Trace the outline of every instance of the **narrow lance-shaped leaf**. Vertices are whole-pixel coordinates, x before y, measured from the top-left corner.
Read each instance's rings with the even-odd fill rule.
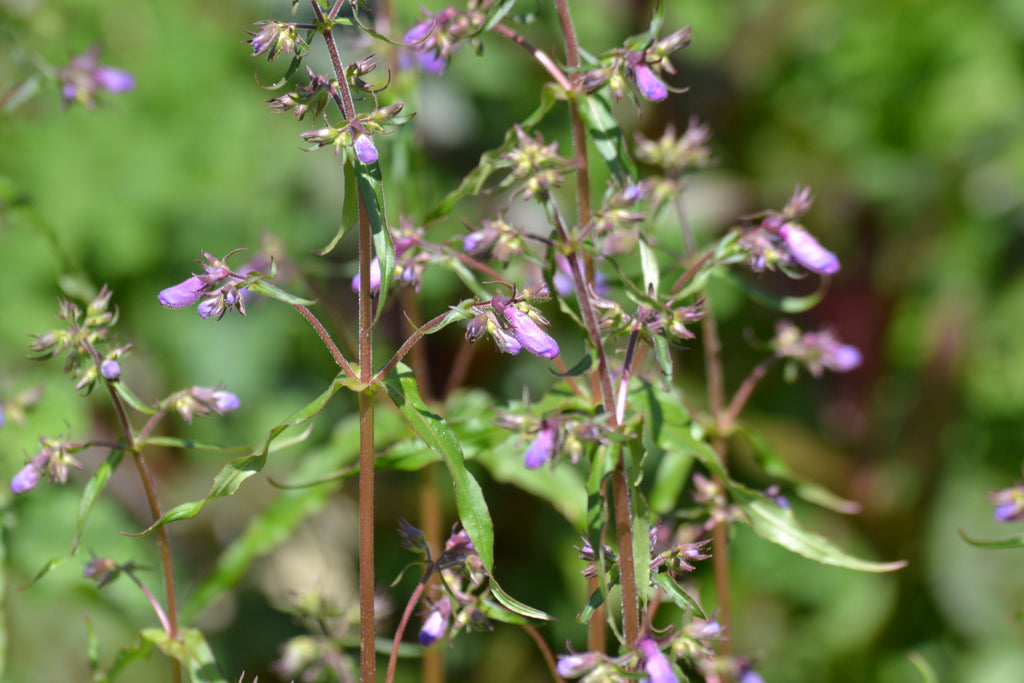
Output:
[[[378,161],[368,165],[356,159],[353,162],[360,197],[363,203],[370,224],[375,255],[379,262],[381,277],[375,320],[379,317],[388,294],[394,273],[396,255],[387,222],[382,180]]]
[[[496,599],[513,612],[534,619],[552,619],[548,615],[513,599],[502,590],[493,575],[493,526],[488,508],[479,484],[465,466],[462,450],[456,437],[446,421],[428,408],[419,394],[414,375],[408,366],[399,363],[394,372],[383,381],[388,395],[411,427],[444,461],[452,479],[460,521],[473,543],[479,557],[490,577],[491,589]]]
[[[608,166],[612,174],[621,185],[629,185],[637,175],[635,165],[628,154],[621,130],[612,112],[610,103],[607,98],[608,87],[588,95],[579,93],[577,97],[580,113],[597,150]]]
[[[152,525],[138,534],[126,535],[146,535],[159,527],[171,522],[194,517],[212,500],[234,494],[244,481],[262,470],[273,442],[280,434],[291,427],[306,423],[321,411],[333,395],[344,385],[358,389],[346,376],[338,375],[326,390],[309,404],[269,431],[261,449],[255,453],[232,460],[223,467],[216,477],[209,493],[204,499],[181,504],[166,513]]]

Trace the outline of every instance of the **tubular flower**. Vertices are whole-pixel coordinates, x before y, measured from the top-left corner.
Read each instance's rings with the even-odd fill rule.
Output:
[[[644,669],[650,678],[651,683],[679,683],[669,661],[661,651],[656,641],[650,637],[645,637],[640,639],[637,646],[645,658]]]
[[[528,449],[524,457],[524,464],[529,469],[537,469],[551,460],[555,453],[557,438],[557,424],[553,423],[549,424],[545,423],[540,430]]]
[[[245,316],[245,288],[246,274],[237,273],[228,268],[225,262],[232,252],[220,260],[207,252],[203,252],[204,261],[200,261],[205,273],[198,275],[194,274],[182,282],[160,291],[158,298],[161,305],[170,308],[186,308],[201,301],[198,306],[198,314],[203,318],[215,317],[219,320],[229,309],[236,309]]]
[[[997,522],[1012,522],[1024,519],[1024,484],[1012,487],[1000,490],[990,495],[989,500],[994,507],[993,516]]]
[[[560,349],[556,341],[549,335],[528,315],[513,305],[509,305],[501,312],[516,338],[527,351],[542,358],[552,359],[559,355]]]
[[[60,70],[61,92],[62,103],[64,107],[76,102],[92,110],[96,104],[96,93],[101,90],[113,94],[123,93],[134,89],[134,78],[126,71],[98,64],[100,51],[98,45],[85,53],[72,58],[66,67]]]
[[[785,223],[778,229],[778,233],[782,238],[793,260],[808,271],[824,275],[832,275],[839,271],[840,265],[838,258],[831,252],[826,249],[811,235],[799,225],[792,223]]]

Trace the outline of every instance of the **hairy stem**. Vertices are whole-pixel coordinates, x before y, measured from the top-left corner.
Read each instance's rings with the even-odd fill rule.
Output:
[[[359,493],[359,560],[360,630],[360,680],[369,683],[376,681],[374,579],[374,391],[370,385],[372,378],[372,308],[370,278],[370,265],[372,257],[371,227],[364,199],[360,196],[358,227],[359,242],[360,288],[358,299],[359,336],[358,341],[359,379],[365,388],[359,392],[358,403],[360,420]],[[342,0],[337,0],[326,18],[317,0],[310,0],[318,25],[324,26],[322,33],[338,84],[338,95],[336,99],[346,120],[351,122],[355,117],[355,109],[338,48],[329,25],[343,6]]]
[[[429,570],[420,582],[419,582],[408,600],[395,633],[389,660],[385,679],[386,683],[393,683],[398,655],[398,649],[406,627],[414,609],[418,603],[426,587],[426,582],[432,573]]]
[[[339,367],[347,375],[353,379],[357,378],[356,374],[342,354],[340,350],[324,327],[312,312],[304,305],[295,304],[294,306],[310,324],[318,334]]]

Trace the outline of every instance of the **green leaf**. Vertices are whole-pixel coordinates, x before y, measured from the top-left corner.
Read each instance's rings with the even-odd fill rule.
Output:
[[[459,442],[451,428],[444,419],[429,409],[420,397],[414,375],[410,368],[400,363],[394,372],[384,380],[384,385],[389,396],[409,425],[444,462],[452,479],[460,521],[473,543],[479,557],[490,577],[490,588],[496,599],[510,611],[532,619],[552,619],[545,613],[518,602],[504,592],[493,575],[493,526],[483,493],[478,483],[465,466],[464,457]]]
[[[77,551],[85,525],[98,497],[102,492],[110,477],[123,458],[124,451],[119,448],[114,448],[87,483],[84,489],[80,503],[77,517],[76,532],[69,555],[74,555]]]
[[[728,487],[732,500],[739,505],[753,531],[761,537],[802,556],[820,563],[865,572],[886,572],[898,570],[906,566],[906,561],[886,562],[866,561],[849,555],[825,538],[800,527],[791,510],[782,507],[760,494],[732,482]]]
[[[412,370],[400,362],[394,371],[383,382],[388,395],[411,427],[430,448],[442,458],[452,479],[460,521],[470,537],[485,568],[490,572],[493,564],[493,526],[483,493],[478,483],[465,466],[462,451],[458,441],[446,421],[428,408],[420,396]]]
[[[118,396],[130,406],[137,411],[143,414],[150,415],[155,415],[158,411],[141,400],[130,390],[126,383],[118,381],[111,384]]]
[[[501,0],[492,6],[488,12],[487,16],[483,25],[482,31],[486,31],[490,29],[499,22],[507,15],[514,5],[516,0]]]
[[[632,525],[632,548],[635,582],[638,591],[637,596],[640,602],[641,613],[645,612],[649,595],[651,547],[650,538],[650,517],[647,503],[639,488],[642,471],[642,461],[644,452],[640,443],[634,439],[628,446],[628,450],[623,451],[622,458],[628,489],[627,493]]]
[[[378,162],[367,165],[354,158],[353,164],[360,197],[365,208],[371,229],[375,255],[379,262],[381,277],[375,320],[379,317],[388,294],[395,269],[395,250],[387,223],[382,179]]]
[[[588,350],[580,361],[564,373],[551,369],[550,372],[559,377],[574,377],[582,375],[585,372],[593,365],[593,351]]]
[[[344,194],[342,212],[342,220],[335,235],[327,245],[314,253],[319,256],[325,256],[332,251],[348,231],[358,221],[358,201],[359,197],[354,173],[344,173]]]
[[[749,295],[754,300],[770,308],[784,313],[793,314],[807,311],[819,304],[827,291],[827,279],[821,280],[817,289],[810,294],[798,297],[794,296],[777,296],[764,291],[749,281],[730,270],[721,269],[715,272],[719,273],[727,280]]]
[[[105,671],[98,669],[98,644],[91,621],[87,620],[87,626],[89,637],[90,663],[93,673],[93,683],[113,683],[126,667],[135,662],[148,659],[152,651],[152,642],[141,637],[138,642],[124,646],[119,650],[112,665]]]
[[[655,252],[647,243],[645,239],[641,239],[638,241],[644,285],[644,291],[646,295],[656,297],[658,293],[660,284],[660,270]]]
[[[337,375],[327,389],[309,404],[269,431],[261,449],[255,453],[232,460],[223,467],[216,477],[209,493],[204,499],[181,504],[166,513],[152,525],[138,534],[125,534],[133,536],[140,536],[148,534],[161,526],[171,522],[194,517],[212,500],[234,494],[244,481],[262,470],[273,442],[284,431],[292,427],[306,423],[322,411],[332,396],[343,386],[351,386],[351,382],[345,375]]]
[[[939,678],[924,656],[917,652],[912,652],[907,655],[908,659],[918,672],[925,683],[939,683]]]
[[[248,290],[255,294],[278,300],[291,305],[311,306],[317,301],[302,298],[291,294],[277,287],[262,277],[255,277],[245,286]]]
[[[691,611],[702,619],[706,619],[706,615],[701,608],[698,602],[681,587],[666,573],[662,572],[654,575],[652,578],[653,583],[661,587],[673,602],[679,607],[685,611]]]
[[[620,184],[628,186],[637,175],[636,168],[627,151],[621,131],[611,109],[611,105],[607,97],[609,91],[607,87],[590,94],[577,94],[578,108],[597,150],[608,166],[612,174]]]
[[[180,631],[178,639],[173,639],[162,629],[144,629],[141,633],[143,639],[153,644],[168,656],[178,661],[186,670],[189,680],[193,683],[228,683],[219,670],[211,649],[198,629],[188,628]]]
[[[995,549],[1018,548],[1024,547],[1024,534],[995,541],[985,541],[975,540],[967,536],[963,530],[958,528],[958,532],[963,539],[968,543],[977,547]]]
[[[489,586],[492,593],[499,603],[512,612],[530,619],[545,621],[553,621],[554,617],[542,611],[524,604],[508,595],[497,583],[492,576]]]

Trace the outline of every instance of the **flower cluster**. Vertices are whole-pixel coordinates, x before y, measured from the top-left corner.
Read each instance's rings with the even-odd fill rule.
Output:
[[[353,120],[338,126],[327,126],[301,133],[299,137],[312,145],[311,150],[326,147],[334,147],[336,155],[342,156],[342,163],[346,163],[351,156],[364,164],[374,164],[378,159],[378,152],[372,136],[379,133],[385,135],[385,126],[398,124],[405,120],[398,117],[404,105],[403,101],[375,110],[368,114],[360,114]]]
[[[848,372],[860,366],[862,362],[862,355],[856,347],[839,342],[829,330],[814,332],[802,332],[794,325],[787,321],[780,321],[776,327],[776,334],[772,344],[777,356],[791,358],[803,364],[814,377],[820,377],[825,369],[835,372]]]
[[[492,627],[484,612],[483,607],[488,593],[485,583],[486,573],[474,546],[464,529],[454,528],[437,560],[431,561],[429,547],[422,532],[402,518],[399,523],[399,533],[402,547],[419,555],[428,566],[424,582],[435,572],[440,574],[441,581],[430,584],[422,613],[423,621],[418,637],[420,644],[426,647],[438,641],[446,634],[453,636],[462,629],[490,630]]]
[[[447,68],[454,50],[462,43],[478,34],[482,28],[487,16],[485,7],[479,7],[480,3],[471,3],[467,12],[460,12],[450,6],[434,14],[423,9],[424,18],[411,27],[404,35],[403,42],[408,48],[400,57],[400,66],[407,69],[415,65],[428,74],[439,75]]]
[[[586,89],[592,91],[607,83],[616,100],[622,100],[628,83],[640,97],[648,101],[659,102],[666,99],[671,88],[663,81],[663,74],[675,75],[675,69],[668,57],[690,44],[690,27],[685,27],[658,41],[644,36],[645,45],[636,37],[628,39],[622,47],[608,52],[599,58],[600,65],[584,74],[583,84]]]
[[[796,218],[808,210],[813,200],[807,187],[797,189],[782,212],[769,211],[763,214],[759,224],[745,231],[738,242],[748,256],[750,267],[757,272],[778,267],[785,270],[798,266],[809,272],[825,275],[833,275],[839,271],[840,263],[837,257],[821,245],[803,226],[796,222]]]
[[[68,442],[42,437],[40,441],[42,447],[11,480],[11,491],[16,494],[27,492],[36,486],[44,475],[52,482],[63,485],[67,482],[69,467],[80,469],[81,465],[71,454],[84,448],[85,444]]]
[[[177,411],[186,422],[191,423],[193,416],[205,417],[213,413],[221,415],[239,409],[240,402],[236,394],[217,388],[194,386],[176,393],[164,400],[163,405]]]
[[[473,307],[477,314],[467,327],[466,339],[474,343],[486,333],[491,335],[499,349],[503,352],[515,355],[524,349],[532,354],[543,358],[552,359],[559,355],[560,349],[556,341],[540,327],[549,323],[534,307],[527,303],[528,299],[547,298],[546,288],[532,288],[524,292],[525,298],[512,298],[504,296],[495,296],[487,302],[478,304]]]
[[[110,332],[118,317],[118,310],[108,310],[112,293],[105,285],[84,310],[69,300],[61,300],[57,317],[67,323],[66,328],[53,330],[41,335],[32,335],[36,340],[29,345],[34,360],[43,360],[66,354],[65,373],[76,379],[76,388],[87,393],[92,390],[101,377],[109,381],[117,380],[121,374],[118,361],[130,351],[131,344],[119,345],[111,343]],[[105,354],[101,355],[100,348],[106,348]]]
[[[400,285],[411,287],[418,293],[421,285],[423,273],[432,258],[430,254],[416,247],[421,246],[424,231],[422,227],[416,226],[403,217],[400,221],[400,227],[393,236],[393,243],[396,257],[394,276]],[[376,294],[380,288],[382,275],[379,258],[374,257],[370,263],[370,292]],[[356,273],[351,282],[351,288],[356,292],[360,291],[361,275]]]
[[[501,182],[500,187],[518,186],[516,193],[528,200],[534,197],[545,197],[550,190],[561,185],[565,174],[573,170],[574,166],[572,161],[558,155],[558,142],[553,142],[545,145],[540,134],[530,135],[517,123],[514,128],[517,144],[501,156],[502,164],[510,169],[509,176]]]
[[[185,280],[161,291],[158,296],[159,303],[166,307],[175,309],[188,307],[198,302],[197,312],[204,319],[214,317],[219,321],[228,310],[235,309],[245,316],[246,293],[246,284],[253,276],[254,271],[248,265],[237,272],[233,271],[227,266],[226,260],[241,250],[237,249],[229,253],[221,260],[207,252],[203,252],[204,261],[197,261],[202,265],[204,272],[198,275],[194,274]]]
[[[92,110],[96,104],[96,96],[99,91],[117,94],[132,90],[135,84],[132,75],[126,71],[99,64],[100,48],[95,46],[88,51],[71,59],[67,65],[59,71],[58,76],[61,87],[61,104],[66,107],[76,102]]]
[[[989,497],[989,501],[994,507],[993,516],[996,521],[1003,522],[1012,522],[1024,519],[1024,484],[1017,485],[994,492]]]
[[[512,257],[523,255],[523,242],[520,230],[506,220],[504,215],[493,220],[486,219],[481,222],[481,226],[464,237],[463,242],[463,250],[468,255],[476,257],[490,256],[502,263],[507,265]]]
[[[253,36],[248,42],[252,48],[252,56],[266,55],[269,61],[273,61],[280,54],[293,54],[297,57],[302,57],[308,52],[309,46],[298,34],[298,29],[294,24],[271,20],[256,23],[260,28],[259,32],[246,31]]]

